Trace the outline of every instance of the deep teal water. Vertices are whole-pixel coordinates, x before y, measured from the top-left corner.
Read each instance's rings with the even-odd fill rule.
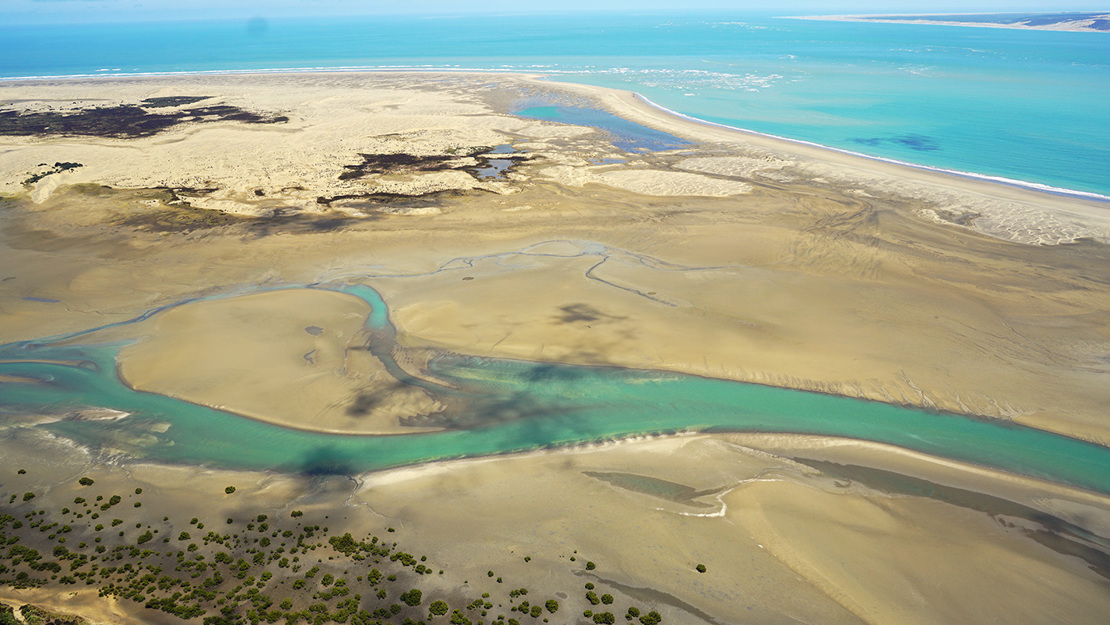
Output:
[[[815,22],[720,13],[694,14],[494,16],[446,18],[403,18],[399,17],[65,25],[0,24],[0,77],[330,68],[444,68],[544,72],[556,79],[633,90],[661,106],[705,120],[916,164],[1110,196],[1110,44],[1106,34],[964,28],[922,25]]]
[[[445,355],[430,362],[431,379],[420,383],[448,407],[442,419],[454,429],[433,433],[390,436],[343,436],[301,431],[270,425],[156,394],[131,391],[117,378],[115,360],[120,344],[92,344],[94,333],[0,346],[0,374],[35,379],[37,383],[0,382],[0,418],[16,419],[20,414],[64,413],[83,408],[110,408],[130,415],[116,420],[65,419],[35,426],[97,449],[155,461],[309,473],[351,473],[450,458],[482,456],[650,434],[701,431],[784,432],[839,436],[881,442],[935,455],[1043,478],[1110,494],[1110,449],[1006,422],[913,410],[887,404],[671,373]],[[363,298],[374,308],[364,327],[373,334],[372,351],[388,361],[393,333],[384,301],[366,285],[336,287]]]

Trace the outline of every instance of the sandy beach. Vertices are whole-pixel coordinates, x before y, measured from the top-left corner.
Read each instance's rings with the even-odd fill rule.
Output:
[[[197,297],[141,321],[75,337],[74,345],[122,341],[118,374],[130,386],[291,428],[359,435],[417,432],[403,417],[442,409],[428,393],[397,382],[370,350],[364,324],[372,308],[357,298],[307,285],[371,284],[389,305],[398,365],[418,376],[437,353],[659,370],[836,394],[1012,422],[1103,444],[1110,439],[1105,407],[1110,404],[1110,207],[1097,199],[1064,196],[885,162],[676,117],[631,93],[549,82],[536,76],[450,73],[305,73],[0,82],[0,106],[24,112],[74,113],[95,106],[130,106],[154,98],[192,98],[165,110],[226,106],[280,122],[256,124],[183,112],[185,121],[148,136],[0,136],[0,344],[101,327]],[[427,582],[442,591],[470,595],[493,568],[576,606],[551,622],[576,622],[583,584],[591,581],[623,602],[654,606],[668,623],[799,623],[1100,622],[1110,606],[1107,570],[1110,500],[1101,495],[864,442],[814,437],[729,434],[666,437],[418,466],[359,476],[294,476],[155,465],[105,452],[78,450],[34,425],[62,415],[20,415],[2,429],[2,494],[42,491],[34,505],[61,506],[74,498],[61,484],[83,473],[121,490],[143,484],[149,520],[191,515],[188,506],[235,482],[243,498],[213,503],[211,519],[296,508],[336,529],[389,528],[450,571]],[[666,151],[622,151],[595,129],[517,117],[509,112],[519,101],[596,107],[690,142]],[[81,592],[66,600],[43,591],[5,591],[0,600],[38,601],[103,622],[145,622],[141,605],[97,603]],[[507,148],[512,162],[500,175],[479,174]]]

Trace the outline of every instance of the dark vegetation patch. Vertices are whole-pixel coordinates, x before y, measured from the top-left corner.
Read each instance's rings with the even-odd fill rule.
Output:
[[[175,106],[166,102],[190,98],[167,98],[151,98],[155,103],[140,105],[126,104],[114,106],[96,107],[67,112],[57,111],[24,112],[8,109],[0,110],[0,135],[17,136],[44,135],[75,135],[120,138],[132,138],[147,137],[177,125],[185,123],[201,123],[223,121],[236,121],[249,124],[270,124],[288,122],[288,117],[253,112],[231,105],[215,105],[169,111],[152,112],[145,109]]]
[[[59,508],[17,504],[18,493],[5,493],[0,508],[0,586],[15,588],[47,588],[59,595],[84,587],[131,606],[141,619],[162,622],[164,614],[206,625],[312,624],[391,625],[516,625],[546,622],[549,616],[567,623],[585,609],[594,623],[613,623],[623,607],[632,625],[658,625],[662,617],[654,611],[643,614],[637,605],[617,606],[611,593],[598,595],[592,582],[562,604],[552,596],[569,597],[566,592],[544,594],[510,584],[492,569],[481,578],[444,592],[442,580],[431,584],[425,576],[445,574],[428,556],[406,552],[394,538],[394,527],[361,536],[330,531],[296,509],[274,517],[245,510],[225,519],[212,517],[174,518],[152,511],[141,517],[135,510],[143,489],[121,495],[87,483],[76,498]],[[18,608],[26,623],[76,625],[83,621],[28,606]],[[568,563],[578,572],[603,569],[605,565],[579,561],[571,554]],[[0,604],[0,625],[19,623],[12,607]],[[605,610],[594,616],[590,608],[601,603]]]
[[[465,195],[466,191],[451,189],[412,195],[393,193],[382,193],[345,194],[334,196],[319,196],[316,200],[318,204],[329,206],[333,203],[341,201],[346,202],[346,206],[368,210],[373,210],[385,207],[398,208],[421,208],[439,205],[441,199],[452,197],[459,197]]]
[[[461,159],[472,155],[469,153],[461,155],[453,154],[431,155],[418,155],[402,153],[392,154],[369,154],[359,153],[364,162],[354,165],[344,166],[344,172],[340,174],[339,179],[344,180],[356,179],[375,174],[391,174],[441,171],[462,169],[465,165],[460,163]],[[487,148],[479,148],[473,155],[479,154]]]
[[[468,149],[451,148],[444,154],[420,155],[404,153],[384,154],[358,154],[364,162],[354,165],[347,165],[339,176],[340,180],[358,179],[371,175],[417,173],[449,171],[464,171],[477,178],[491,177],[484,173],[493,170],[502,173],[510,167],[505,162],[514,163],[527,157],[523,155],[502,152],[500,147],[496,148],[482,146]]]
[[[0,604],[0,625],[86,625],[87,621],[80,617],[53,612],[34,605],[23,605],[17,610],[12,606]],[[16,611],[22,619],[22,623],[16,615]]]
[[[23,186],[28,187],[34,184],[40,180],[50,175],[78,168],[83,167],[83,164],[74,162],[56,162],[53,166],[46,170],[32,174],[22,182]],[[43,163],[38,167],[49,167],[47,164]]]
[[[141,100],[140,104],[146,108],[161,108],[181,106],[198,102],[207,99],[213,96],[169,96],[167,97],[154,97]]]

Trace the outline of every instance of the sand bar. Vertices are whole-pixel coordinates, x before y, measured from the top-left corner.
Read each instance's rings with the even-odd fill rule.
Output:
[[[1067,19],[1065,15],[1054,14],[1056,21],[1033,24],[1037,15],[1029,13],[1027,19],[1005,21],[1001,19],[999,21],[946,19],[956,17],[952,14],[914,14],[892,15],[830,15],[808,16],[789,16],[790,19],[799,19],[829,21],[845,21],[849,22],[911,24],[1030,30],[1065,31],[1076,32],[1106,32],[1106,27],[1101,24],[1110,18],[1110,14],[1088,14],[1077,15],[1072,19]],[[966,14],[972,17],[986,17],[992,14]],[[1005,18],[1015,14],[1000,13],[998,18]]]

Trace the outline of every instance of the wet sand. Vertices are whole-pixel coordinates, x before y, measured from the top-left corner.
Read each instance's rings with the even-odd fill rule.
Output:
[[[436,413],[437,404],[421,390],[398,383],[370,353],[362,326],[371,308],[354,296],[319,290],[295,289],[241,296],[178,307],[157,316],[136,331],[151,338],[124,348],[120,355],[120,377],[136,390],[153,390],[283,426],[319,431],[358,434],[413,433],[424,429],[400,426],[398,418],[416,414]]]
[[[251,128],[228,122],[179,127],[142,139],[0,137],[1,342],[95,327],[198,295],[334,280],[365,280],[384,295],[401,345],[418,356],[426,350],[675,371],[834,393],[1014,421],[1094,441],[1110,441],[1104,406],[1110,404],[1110,211],[1102,204],[918,170],[675,118],[626,93],[544,83],[522,75],[302,74],[0,84],[3,101],[33,99],[26,107],[71,106],[74,101],[200,95],[291,121]],[[1037,522],[992,513],[995,498],[1032,508],[1103,537],[1110,533],[1106,498],[860,443],[737,435],[683,437],[404,469],[347,480],[257,474],[236,479],[258,511],[284,509],[292,499],[321,515],[342,509],[352,527],[396,522],[408,540],[452,564],[458,576],[435,582],[458,587],[492,567],[573,596],[588,579],[657,607],[668,622],[978,622],[1099,621],[1110,607],[1107,579],[1089,565],[1106,546],[1038,540]],[[120,371],[131,385],[294,427],[347,432],[407,432],[396,417],[424,399],[399,395],[357,417],[348,411],[362,392],[383,396],[379,366],[356,349],[366,306],[351,297],[295,290],[187,304],[98,338],[139,340],[121,356]],[[148,466],[32,442],[31,429],[4,429],[2,470],[35,461],[70,473],[96,466],[105,481],[147,480],[169,506],[228,481],[220,472]],[[518,98],[537,97],[605,109],[695,142],[681,151],[623,154],[591,129],[520,119],[505,113]],[[437,170],[405,170],[341,179],[365,154],[459,155]],[[510,143],[525,156],[501,181],[468,175],[471,151]],[[929,496],[898,491],[875,469],[973,493]],[[21,186],[40,162],[83,162],[83,166]],[[568,562],[575,550],[599,563],[591,578]],[[713,491],[686,501],[658,494]],[[5,477],[4,494],[24,488]],[[627,163],[592,164],[618,156]]]
[[[4,477],[2,491],[38,491],[35,505],[49,510],[72,501],[75,475],[91,476],[101,491],[128,493],[141,486],[144,507],[131,513],[158,527],[163,514],[175,520],[198,515],[205,524],[222,527],[224,517],[287,516],[291,509],[303,510],[306,522],[329,526],[332,534],[378,532],[392,526],[406,550],[427,554],[448,574],[427,579],[432,589],[472,597],[494,583],[487,571],[539,594],[557,596],[564,609],[550,622],[577,622],[576,615],[589,606],[581,595],[587,581],[617,598],[615,605],[635,604],[659,611],[668,623],[924,623],[1049,622],[1100,623],[1110,604],[1110,572],[1088,564],[1105,555],[1105,547],[1062,531],[1059,544],[1044,540],[1063,519],[1105,537],[1110,501],[1088,493],[855,441],[793,436],[707,435],[645,439],[487,459],[445,462],[360,476],[299,477],[137,464],[115,466],[81,453],[59,454],[58,443],[21,431],[22,451],[6,455],[5,466],[26,468],[28,475]],[[0,597],[85,615],[95,622],[149,622],[134,603],[94,601],[94,592],[5,591]],[[885,470],[967,493],[959,504],[812,467],[819,460],[856,463],[858,475]],[[238,486],[234,497],[221,494],[227,483]]]

